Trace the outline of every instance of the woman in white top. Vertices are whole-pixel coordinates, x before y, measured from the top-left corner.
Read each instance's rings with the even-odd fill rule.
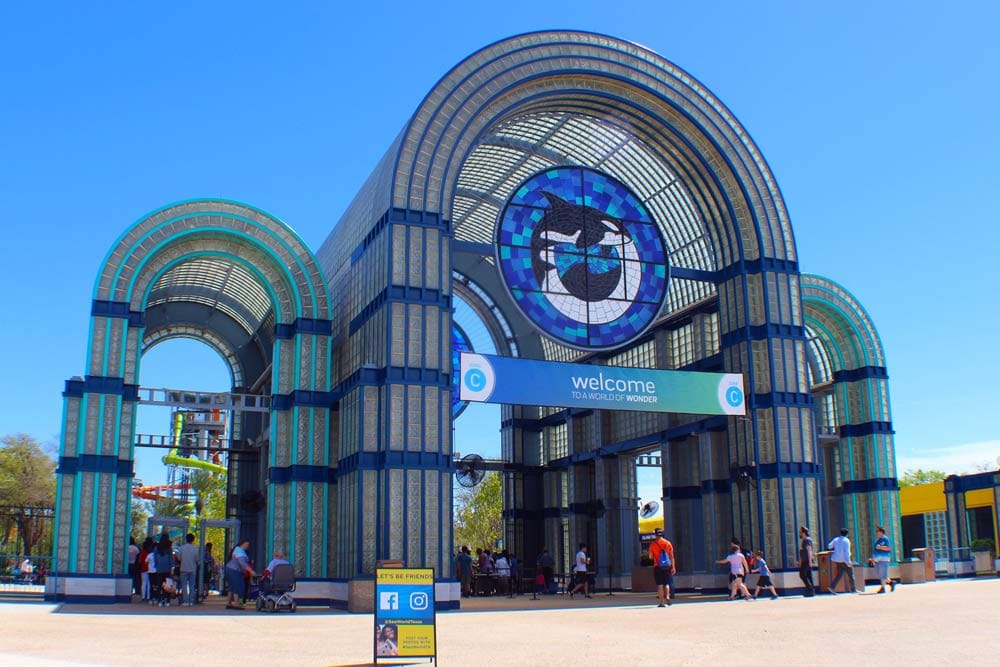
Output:
[[[740,551],[739,546],[735,545],[731,545],[731,551],[730,555],[723,559],[716,561],[719,565],[728,564],[730,568],[730,580],[731,588],[729,597],[730,601],[736,597],[737,591],[741,594],[744,600],[752,600],[753,598],[750,594],[744,583],[745,577],[749,569],[746,559]]]

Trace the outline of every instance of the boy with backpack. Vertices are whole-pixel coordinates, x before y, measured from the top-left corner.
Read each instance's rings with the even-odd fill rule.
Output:
[[[658,527],[655,531],[655,538],[649,548],[649,554],[654,566],[654,579],[658,589],[658,607],[663,607],[671,604],[670,594],[672,585],[672,578],[676,571],[673,545],[663,537],[663,530]]]

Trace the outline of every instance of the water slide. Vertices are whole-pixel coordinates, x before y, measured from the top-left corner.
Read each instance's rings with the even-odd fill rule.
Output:
[[[166,465],[173,465],[195,469],[217,474],[228,474],[228,467],[192,457],[180,456],[178,452],[178,447],[181,440],[184,423],[184,412],[178,412],[174,414],[173,433],[173,447],[162,460]]]

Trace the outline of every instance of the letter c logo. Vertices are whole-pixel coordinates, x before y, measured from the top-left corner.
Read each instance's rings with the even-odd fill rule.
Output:
[[[473,392],[479,392],[485,387],[487,379],[485,374],[480,368],[471,368],[464,376],[465,385]]]

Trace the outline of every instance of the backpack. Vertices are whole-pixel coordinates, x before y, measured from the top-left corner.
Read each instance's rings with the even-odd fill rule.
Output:
[[[661,546],[657,563],[656,562],[657,567],[671,568],[671,560],[669,556],[668,552],[666,548]]]

